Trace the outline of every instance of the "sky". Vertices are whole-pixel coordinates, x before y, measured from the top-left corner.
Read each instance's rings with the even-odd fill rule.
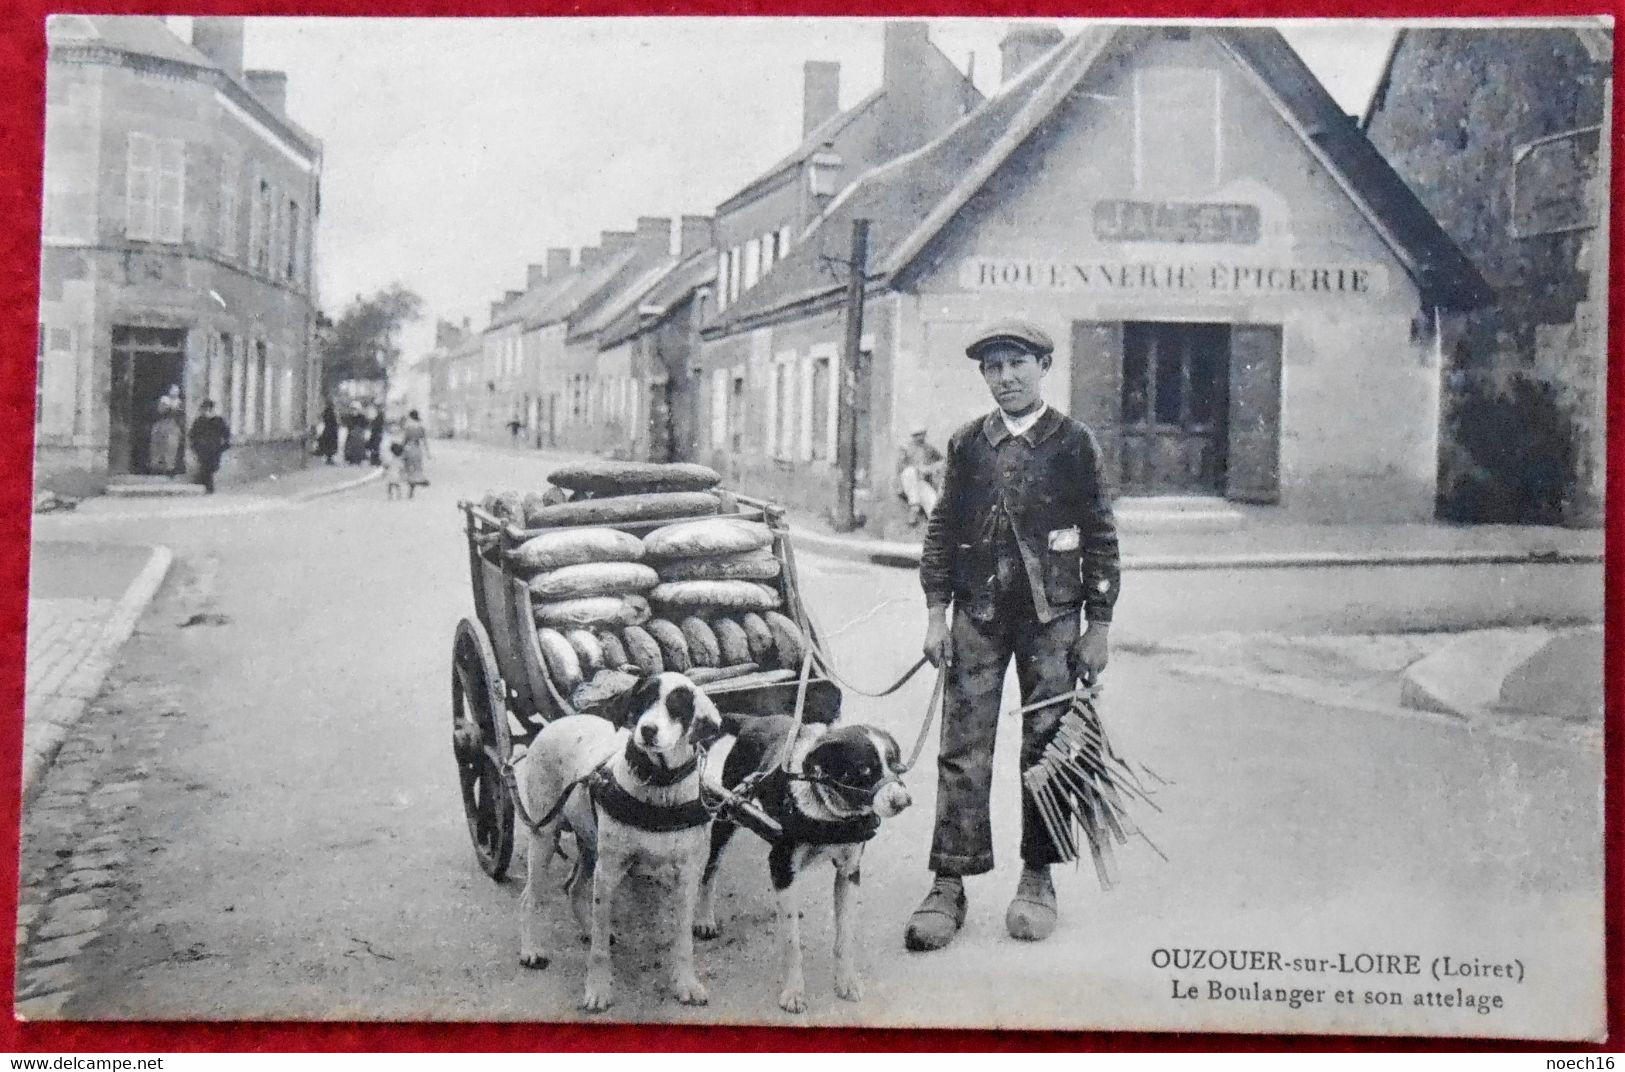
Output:
[[[841,63],[840,106],[850,106],[880,84],[880,20],[787,18],[441,19],[250,18],[247,27],[246,66],[288,71],[288,115],[325,144],[317,270],[322,305],[335,315],[347,301],[400,280],[425,298],[426,317],[406,331],[402,346],[410,363],[430,348],[435,317],[483,324],[491,301],[523,285],[527,263],[543,261],[547,247],[596,245],[602,230],[631,230],[637,217],[713,213],[716,206],[799,142],[803,62],[814,58]],[[1347,112],[1360,113],[1373,91],[1396,23],[1347,21],[1276,23]],[[956,65],[969,69],[985,95],[996,91],[1003,20],[931,20],[930,38]],[[189,34],[188,19],[174,19],[176,32]]]

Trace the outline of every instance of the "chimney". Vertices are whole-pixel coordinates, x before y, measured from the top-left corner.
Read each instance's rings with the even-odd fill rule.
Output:
[[[579,251],[578,264],[583,269],[587,268],[601,260],[604,255],[604,250],[599,247],[581,247]]]
[[[465,336],[471,332],[471,318],[466,316],[462,319],[462,331]]]
[[[670,256],[672,227],[672,220],[668,217],[639,217],[637,221],[636,234],[636,243],[641,257],[653,261],[664,260]]]
[[[569,272],[571,267],[571,250],[567,248],[548,248],[546,258],[546,274],[549,279],[559,279]]]
[[[533,263],[527,265],[526,282],[526,290],[540,289],[547,281],[548,277],[547,265],[543,264]]]
[[[934,49],[928,38],[928,24],[921,20],[888,20],[883,27],[882,113],[878,144],[881,162],[892,159],[918,147],[938,132],[932,125],[930,117],[938,110],[927,97],[930,90],[927,80],[931,53]]]
[[[523,295],[524,291],[520,290],[508,290],[505,294],[504,302],[511,302]]]
[[[826,61],[808,61],[804,64],[803,133],[804,137],[838,113],[840,63]]]
[[[685,259],[714,245],[712,218],[707,216],[685,215],[680,218],[679,231],[679,256]]]
[[[637,239],[636,232],[622,231],[618,232],[604,231],[601,235],[601,247],[605,257],[613,257],[631,248]]]
[[[1062,31],[1052,24],[1037,22],[1011,23],[1000,43],[1001,61],[1001,84],[1007,84],[1019,76],[1064,39]]]
[[[241,81],[244,76],[244,54],[245,22],[242,16],[193,16],[192,45],[235,79]]]
[[[286,117],[286,98],[288,77],[286,72],[278,70],[248,70],[244,76],[247,85],[252,94],[278,116]]]
[[[499,314],[504,304],[503,300],[497,300],[490,303],[490,310],[488,319],[494,321]]]

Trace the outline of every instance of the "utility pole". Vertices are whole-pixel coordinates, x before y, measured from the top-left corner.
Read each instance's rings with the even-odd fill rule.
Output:
[[[860,403],[859,390],[861,378],[863,324],[869,220],[860,218],[853,221],[845,307],[845,339],[838,380],[837,464],[839,476],[834,524],[838,531],[849,532],[861,525],[865,519],[855,514],[855,489],[858,464],[857,450]]]

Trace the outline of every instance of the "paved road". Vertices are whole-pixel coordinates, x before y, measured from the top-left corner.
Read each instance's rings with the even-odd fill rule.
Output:
[[[415,502],[385,503],[381,487],[364,489],[284,514],[120,526],[122,536],[174,546],[177,570],[82,734],[97,745],[68,750],[29,817],[24,871],[54,870],[24,900],[67,895],[61,863],[82,838],[102,836],[101,937],[52,978],[73,991],[60,1010],[71,1017],[574,1018],[585,960],[561,910],[551,913],[559,960],[544,973],[521,970],[516,958],[516,883],[493,884],[475,868],[464,830],[448,739],[447,661],[452,627],[471,607],[455,498],[501,483],[539,483],[537,459],[436,445],[435,484]],[[1001,933],[1016,862],[1006,853],[993,876],[972,881],[968,929],[948,952],[916,957],[901,951],[900,927],[926,883],[934,750],[910,782],[919,804],[880,833],[866,860],[861,941],[870,995],[854,1006],[831,994],[827,882],[809,886],[806,913],[810,1022],[1353,1030],[1421,1028],[1476,1035],[1589,1028],[1600,991],[1600,755],[1479,735],[1434,722],[1339,709],[1184,677],[1130,643],[1112,666],[1106,712],[1120,749],[1171,779],[1144,825],[1172,862],[1130,846],[1118,890],[1102,894],[1087,869],[1062,875],[1063,928],[1043,946],[1016,945]],[[1173,630],[1422,627],[1427,621],[1395,611],[1405,593],[1433,592],[1453,625],[1496,614],[1505,588],[1543,597],[1542,613],[1583,618],[1600,585],[1575,566],[1409,571],[1391,587],[1370,571],[1352,577],[1187,574],[1131,579],[1120,635],[1131,640]],[[695,1012],[662,998],[650,943],[663,925],[646,888],[623,907],[616,1018],[799,1022],[776,1008],[777,971],[763,853],[740,843],[721,885],[723,937],[699,950],[713,1005]],[[1426,978],[1176,971],[1152,965],[1158,948],[1253,947],[1301,957],[1374,952],[1522,960],[1528,981],[1472,980],[1465,990],[1503,995],[1495,1013],[1330,1004],[1337,988],[1411,994],[1439,988]],[[912,659],[923,609],[911,574],[807,555],[801,563],[809,597],[850,677],[878,685]],[[852,700],[846,713],[911,739],[929,687],[920,679],[889,702]],[[1208,1000],[1208,980],[1320,988],[1326,1005]],[[1015,738],[1005,734],[995,812],[1001,847],[1013,845]],[[1200,998],[1173,1000],[1173,977],[1199,984]]]

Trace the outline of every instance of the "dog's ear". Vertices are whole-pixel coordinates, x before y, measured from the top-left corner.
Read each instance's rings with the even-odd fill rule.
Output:
[[[899,744],[893,735],[886,731],[878,728],[870,727],[871,738],[875,743],[885,766],[891,773],[901,773],[903,766],[901,752]]]
[[[714,703],[707,695],[696,688],[688,690],[690,707],[690,720],[688,730],[688,739],[695,748],[706,748],[724,734],[725,730],[724,720]]]
[[[619,730],[630,726],[642,713],[659,700],[660,683],[658,675],[642,675],[634,686],[620,694],[603,712]]]

